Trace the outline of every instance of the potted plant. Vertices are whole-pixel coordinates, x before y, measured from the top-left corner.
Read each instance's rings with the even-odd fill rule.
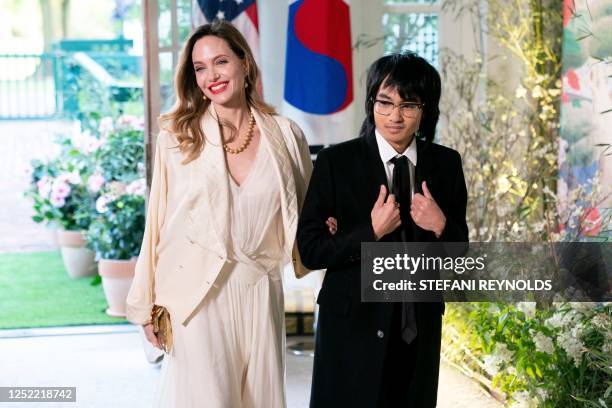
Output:
[[[33,200],[34,221],[40,223],[44,222],[58,227],[58,239],[64,263],[69,276],[73,278],[96,275],[95,254],[86,247],[83,233],[89,226],[97,193],[91,190],[87,165],[74,159],[68,160],[61,156],[46,163],[39,161],[32,161],[32,176],[31,187],[25,194]]]
[[[107,193],[100,196],[97,201],[96,208],[99,215],[92,222],[86,235],[88,246],[95,251],[99,263],[98,268],[108,305],[107,314],[112,316],[125,317],[125,304],[127,296],[134,274],[136,260],[144,233],[145,217],[145,210],[144,193],[146,188],[145,179],[138,179],[127,185],[120,182],[111,182]]]
[[[133,277],[136,258],[139,252],[145,226],[145,207],[144,198],[146,190],[146,182],[144,178],[144,134],[141,120],[130,116],[119,117],[114,123],[108,120],[102,120],[100,130],[106,140],[97,153],[95,177],[105,181],[95,207],[95,217],[90,226],[86,237],[89,247],[95,251],[99,264],[99,271],[108,306],[106,313],[112,316],[125,316],[125,302]]]

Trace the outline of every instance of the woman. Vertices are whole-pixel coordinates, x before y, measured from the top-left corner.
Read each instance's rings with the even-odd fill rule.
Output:
[[[387,302],[362,302],[362,291],[360,254],[362,242],[467,242],[466,208],[467,198],[460,157],[457,152],[433,142],[439,114],[440,78],[435,68],[422,58],[412,53],[386,55],[373,63],[367,74],[365,116],[360,137],[328,148],[319,152],[299,223],[297,238],[302,260],[307,267],[327,270],[318,298],[319,310],[310,407],[412,407],[427,408],[436,407],[443,303],[392,303],[392,294]]]
[[[171,111],[160,118],[161,133],[158,137],[145,233],[133,283],[127,300],[128,320],[143,325],[146,337],[154,346],[159,347],[150,323],[152,304],[166,306],[171,317],[175,345],[163,361],[160,385],[156,397],[156,407],[284,407],[284,318],[281,267],[292,259],[298,213],[312,167],[307,143],[301,130],[287,119],[274,114],[274,110],[262,101],[256,89],[258,70],[245,38],[228,22],[217,22],[199,27],[186,42],[177,68],[175,82],[177,102]],[[298,257],[294,255],[294,266],[300,266]]]

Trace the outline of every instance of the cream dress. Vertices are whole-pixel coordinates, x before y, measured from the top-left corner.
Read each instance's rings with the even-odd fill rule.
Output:
[[[238,186],[226,171],[230,187],[232,247],[228,250],[228,260],[214,285],[198,307],[196,314],[186,327],[173,320],[174,345],[170,355],[166,355],[162,364],[161,375],[154,406],[161,408],[267,408],[286,407],[284,388],[285,365],[284,360],[285,341],[284,308],[281,274],[284,241],[280,201],[280,190],[266,144],[265,137],[261,137],[257,155],[247,178]]]

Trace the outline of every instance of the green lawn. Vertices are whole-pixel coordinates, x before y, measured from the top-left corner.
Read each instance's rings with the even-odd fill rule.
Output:
[[[126,323],[126,319],[107,316],[105,310],[107,306],[101,284],[92,286],[93,277],[72,279],[67,275],[59,251],[48,252],[0,254],[0,329],[60,326],[91,324]]]

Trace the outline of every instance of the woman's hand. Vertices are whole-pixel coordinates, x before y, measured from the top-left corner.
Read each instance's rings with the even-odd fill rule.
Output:
[[[155,334],[154,335],[153,326],[152,322],[147,324],[143,325],[143,328],[146,339],[152,344],[155,348],[162,349]]]

